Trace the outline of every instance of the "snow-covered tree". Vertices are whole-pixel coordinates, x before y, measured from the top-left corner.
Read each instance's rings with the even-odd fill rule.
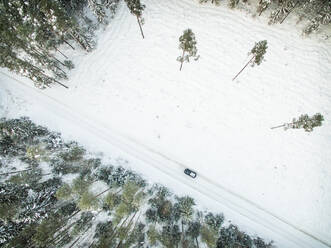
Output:
[[[252,56],[250,60],[248,62],[237,74],[232,80],[235,80],[244,69],[250,64],[253,66],[256,64],[256,65],[260,65],[262,62],[267,49],[267,42],[266,40],[262,40],[262,41],[257,42],[250,52],[250,53]]]
[[[251,54],[253,55],[254,61],[252,61],[252,66],[256,65],[254,64],[260,65],[263,60],[265,54],[267,49],[267,42],[266,40],[262,40],[262,41],[257,42],[253,48],[250,53]]]
[[[117,9],[118,5],[120,1],[121,0],[102,0],[103,5],[108,9],[110,10],[112,16],[113,15],[114,15]]]
[[[177,62],[178,60],[181,64],[180,65],[180,71],[182,68],[184,60],[185,61],[189,62],[189,58],[193,56],[196,61],[199,57],[195,54],[197,54],[197,50],[196,45],[195,35],[190,28],[186,30],[184,30],[183,34],[179,39],[180,44],[178,48],[182,50],[182,55],[177,58]]]
[[[229,0],[228,5],[230,8],[234,8],[239,4],[239,0]]]
[[[257,11],[259,13],[259,17],[261,15],[264,10],[266,10],[271,3],[271,0],[260,0],[258,4]]]
[[[88,0],[88,5],[89,7],[97,18],[100,23],[107,24],[106,19],[107,16],[104,7],[104,5],[100,3],[96,0]]]
[[[314,1],[309,1],[308,3],[304,4],[303,5],[303,10],[310,20],[309,22],[303,30],[303,35],[308,35],[319,30],[322,25],[327,25],[331,24],[331,2],[329,1],[316,0]]]
[[[160,241],[164,247],[178,247],[178,245],[180,241],[181,234],[178,225],[168,225],[162,227],[162,231],[160,235]]]
[[[253,247],[253,242],[249,235],[239,230],[237,226],[231,224],[226,228],[222,228],[220,232],[220,236],[218,240],[217,241],[217,248],[234,247]]]
[[[316,127],[321,126],[323,121],[324,121],[324,116],[319,113],[316,114],[310,117],[306,114],[301,115],[298,119],[294,118],[293,119],[291,123],[285,123],[285,124],[270,128],[273,129],[283,127],[284,127],[285,130],[290,129],[298,129],[303,128],[306,132],[310,132],[313,131],[314,127]]]
[[[142,28],[142,24],[143,26],[144,21],[142,17],[142,13],[145,8],[145,5],[143,4],[141,4],[140,0],[125,0],[126,3],[131,13],[132,14],[136,16],[138,22],[142,37],[144,38],[144,34]]]
[[[86,210],[97,209],[99,205],[98,199],[90,192],[89,191],[85,191],[82,195],[78,203],[79,210],[80,209],[84,211]]]
[[[212,4],[219,5],[221,0],[199,0],[200,3],[204,3],[211,2]]]
[[[192,238],[196,243],[196,247],[199,247],[198,237],[200,236],[201,226],[200,222],[196,221],[192,221],[191,223],[190,221],[188,228],[186,232],[186,235]]]
[[[224,216],[222,214],[218,214],[214,215],[214,214],[210,212],[204,217],[204,221],[206,225],[207,225],[211,228],[217,232],[218,232],[221,227],[222,224],[224,220]]]
[[[293,10],[301,3],[305,1],[305,0],[300,1],[292,0],[286,0],[282,1],[279,1],[279,5],[280,5],[277,9],[271,12],[269,19],[269,24],[274,24],[277,22],[278,22],[282,23]]]
[[[206,225],[202,225],[200,232],[201,234],[201,241],[205,243],[206,244],[208,248],[214,248],[217,241],[218,236],[217,238],[218,233]]]

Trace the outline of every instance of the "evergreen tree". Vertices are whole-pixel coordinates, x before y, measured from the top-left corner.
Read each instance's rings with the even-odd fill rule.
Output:
[[[60,44],[65,43],[69,45],[73,48],[68,41],[73,39],[86,50],[92,49],[92,41],[86,36],[86,32],[81,29],[73,16],[68,16],[60,1],[35,0],[27,1],[13,0],[11,1],[1,1],[0,4],[0,67],[5,67],[12,71],[29,78],[34,82],[37,87],[44,88],[54,83],[68,88],[57,79],[67,79],[67,70],[73,68],[72,62],[68,60],[62,61],[56,57],[56,52],[67,58],[58,48]]]
[[[262,62],[267,49],[267,42],[266,40],[262,40],[262,41],[257,42],[250,52],[251,55],[252,53],[252,56],[250,60],[248,62],[237,74],[232,80],[235,80],[246,67],[250,64],[253,66],[256,64],[256,65],[260,65]]]
[[[118,5],[120,1],[121,0],[102,0],[103,5],[108,9],[110,10],[112,16],[113,15],[114,15],[118,6]]]
[[[265,241],[259,237],[256,238],[255,239],[254,237],[253,242],[256,247],[257,248],[270,248],[274,247],[273,245],[273,241],[269,242],[270,243],[265,243]]]
[[[302,4],[302,10],[304,13],[303,15],[307,16],[309,20],[309,22],[303,30],[303,35],[308,35],[319,30],[322,25],[329,25],[331,22],[331,2],[326,0],[316,0],[314,1],[306,1],[306,2]]]
[[[216,6],[220,5],[220,1],[222,0],[199,0],[200,3],[204,3],[211,2],[213,4],[218,5]]]
[[[79,210],[80,209],[84,211],[86,210],[97,209],[98,207],[98,199],[91,193],[87,191],[83,193],[78,203]]]
[[[142,29],[142,25],[144,22],[143,18],[142,17],[142,13],[145,8],[145,5],[143,4],[141,4],[140,0],[125,0],[126,3],[131,13],[132,14],[136,16],[138,22],[142,37],[144,38],[144,34]]]
[[[222,228],[220,232],[220,236],[218,240],[217,241],[217,248],[238,247],[252,247],[253,243],[252,238],[251,240],[250,236],[245,233],[240,231],[237,226],[231,224],[230,226],[226,228]]]
[[[204,221],[206,225],[207,225],[215,231],[218,232],[221,227],[222,224],[224,220],[224,216],[221,214],[217,214],[215,215],[211,213],[209,213],[204,217]]]
[[[286,123],[282,125],[270,128],[273,129],[283,127],[284,127],[285,130],[290,129],[298,129],[303,128],[306,132],[310,132],[314,130],[312,129],[315,127],[321,126],[322,125],[322,121],[324,121],[324,116],[319,113],[316,114],[310,117],[306,114],[299,116],[298,120],[294,118],[293,119],[291,123]]]
[[[162,227],[162,231],[160,235],[160,241],[165,247],[169,248],[173,248],[178,247],[178,243],[179,245],[181,234],[178,225],[168,225]]]
[[[206,225],[204,223],[201,228],[201,238],[202,242],[204,242],[208,247],[209,248],[215,248],[217,240],[217,232],[212,229]]]
[[[72,190],[70,186],[66,183],[65,183],[57,190],[56,194],[56,198],[60,200],[67,200],[71,198]]]
[[[239,3],[239,0],[229,0],[228,6],[231,8],[235,8]]]
[[[96,0],[88,0],[88,5],[89,7],[97,18],[100,23],[107,24],[106,19],[106,13],[103,5]]]
[[[277,22],[278,22],[282,23],[287,17],[294,9],[296,7],[297,7],[300,2],[302,3],[302,1],[290,0],[285,0],[280,2],[279,1],[280,5],[276,10],[272,11],[272,12],[269,18],[269,24],[273,24]],[[304,1],[306,0],[302,0]]]
[[[260,0],[258,4],[257,11],[259,13],[259,17],[261,15],[263,11],[264,11],[268,8],[271,3],[271,0]]]
[[[196,56],[197,52],[195,36],[191,29],[186,29],[188,30],[184,30],[183,34],[179,39],[180,44],[178,48],[182,50],[182,55],[177,58],[177,62],[178,60],[181,64],[180,67],[180,71],[181,71],[183,64],[184,60],[185,61],[189,62],[189,58],[192,57],[196,58],[194,59],[196,60],[200,57]]]
[[[150,225],[148,230],[147,235],[150,245],[154,246],[158,243],[157,242],[160,238],[160,233],[156,230],[155,225]]]
[[[200,222],[194,221],[196,222],[190,222],[188,228],[188,230],[186,232],[188,236],[192,238],[196,242],[196,246],[199,247],[198,236],[199,238],[201,230],[201,226]]]

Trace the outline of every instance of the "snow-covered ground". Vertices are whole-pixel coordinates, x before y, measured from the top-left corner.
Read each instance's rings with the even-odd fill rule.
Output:
[[[176,191],[197,197],[200,205],[222,212],[249,233],[256,233],[267,239],[274,239],[280,247],[323,247],[331,244],[331,196],[331,151],[330,113],[331,101],[331,40],[302,39],[295,28],[289,25],[268,26],[264,20],[254,19],[240,12],[210,5],[201,5],[192,0],[170,0],[166,1],[146,0],[145,21],[144,30],[146,39],[141,38],[136,20],[123,4],[110,25],[100,36],[97,49],[88,55],[77,54],[75,60],[76,69],[71,72],[68,91],[57,86],[37,94],[38,90],[23,85],[2,75],[0,79],[0,115],[9,117],[27,115],[37,122],[63,132],[66,137],[80,141],[90,149],[127,157],[131,166],[149,177],[166,184]],[[178,39],[185,28],[191,28],[196,35],[199,60],[184,64],[181,73],[176,57],[180,55]],[[269,129],[302,114],[314,114],[319,112],[326,118],[322,126],[309,133],[299,130]],[[233,82],[233,77],[250,58],[246,55],[258,40],[268,40],[266,59],[259,67],[248,68]],[[198,172],[198,179],[194,181],[182,174],[184,165]],[[32,84],[25,79],[18,79],[28,85]]]

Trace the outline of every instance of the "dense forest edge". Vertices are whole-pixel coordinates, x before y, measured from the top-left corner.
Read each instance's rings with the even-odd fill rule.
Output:
[[[105,164],[101,159],[90,153],[75,141],[65,142],[59,133],[50,131],[46,128],[35,124],[25,116],[18,119],[0,119],[0,247],[11,247],[89,247],[93,248],[110,247],[162,247],[171,248],[185,247],[196,248],[203,247],[226,248],[230,247],[265,248],[275,247],[273,242],[266,242],[258,236],[252,237],[239,229],[236,225],[225,222],[224,215],[203,211],[197,207],[194,199],[189,196],[177,196],[164,186],[157,184],[150,184],[138,174],[128,169],[122,161],[117,164]]]
[[[13,0],[9,1],[0,1],[0,66],[32,80],[37,87],[44,89],[54,84],[68,88],[64,81],[68,79],[68,72],[75,66],[66,52],[69,49],[90,52],[96,47],[96,30],[107,26],[116,13],[121,0],[57,0],[53,1],[43,0]],[[306,23],[302,31],[303,36],[307,36],[314,32],[318,32],[324,27],[330,28],[331,18],[331,2],[327,0],[258,0],[254,1],[242,0],[193,0],[205,4],[211,3],[216,7],[222,3],[232,9],[249,9],[255,17],[267,13],[270,24],[282,23],[291,15],[297,15],[297,23]],[[123,0],[131,13],[137,18],[142,38],[144,38],[143,28],[144,20],[144,9],[148,7],[139,0]],[[327,33],[326,39],[330,37]]]

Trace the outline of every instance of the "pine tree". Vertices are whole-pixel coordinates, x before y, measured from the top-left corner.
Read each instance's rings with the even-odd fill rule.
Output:
[[[312,129],[315,127],[321,126],[323,121],[324,121],[324,116],[319,113],[316,114],[310,117],[306,114],[299,116],[298,120],[294,118],[293,119],[291,123],[286,123],[282,125],[277,126],[270,128],[273,129],[283,127],[284,127],[285,130],[290,129],[298,129],[303,128],[306,132],[310,132],[314,130]]]
[[[200,231],[201,235],[201,241],[205,243],[206,244],[208,248],[214,248],[217,241],[217,235],[218,233],[206,225],[205,224],[203,225],[202,226]]]
[[[97,0],[88,0],[88,5],[89,7],[97,18],[100,23],[107,24],[106,20],[105,20],[107,16],[103,5],[102,4],[97,2]]]
[[[323,25],[329,25],[331,22],[331,2],[326,0],[321,0],[317,1],[310,1],[305,4],[302,5],[303,7],[304,14],[308,16],[310,20],[307,26],[303,29],[303,33],[304,35],[308,35],[319,30],[322,24]]]
[[[199,0],[199,3],[204,3],[211,2],[211,3],[216,5],[216,6],[220,5],[220,1],[222,0]]]
[[[103,0],[102,2],[105,7],[110,10],[112,16],[113,15],[114,15],[118,6],[118,5],[120,1],[121,0]]]
[[[22,0],[13,0],[9,1],[0,1],[0,54],[2,59],[0,61],[0,67],[6,67],[10,70],[31,79],[37,87],[44,88],[56,83],[67,88],[64,84],[58,81],[60,79],[67,79],[67,70],[73,68],[72,62],[68,60],[61,61],[56,55],[59,54],[67,60],[67,56],[59,50],[59,45],[65,43],[74,49],[68,40],[73,40],[79,44],[84,50],[90,51],[94,45],[90,36],[88,37],[87,32],[81,28],[74,16],[70,16],[64,7],[63,0],[56,1],[40,0],[20,1]]]
[[[280,3],[280,7],[273,11],[272,12],[269,18],[269,24],[273,24],[277,22],[278,22],[282,23],[293,10],[301,3],[306,0],[301,1],[297,0],[287,0],[279,2]]]
[[[228,6],[231,8],[235,8],[239,3],[239,0],[229,0]]]
[[[237,74],[232,80],[235,80],[244,69],[250,64],[253,66],[256,64],[256,65],[260,65],[262,62],[267,49],[267,42],[266,40],[262,40],[262,41],[257,42],[250,52],[251,55],[252,53],[252,56],[250,60],[248,62]]]
[[[140,0],[125,0],[126,3],[131,13],[132,14],[136,16],[138,24],[139,24],[139,29],[140,27],[141,34],[144,40],[144,34],[142,29],[142,25],[144,22],[143,18],[142,17],[142,13],[145,8],[145,5],[143,4],[141,4]]]
[[[78,203],[78,207],[82,210],[84,211],[85,210],[97,209],[99,204],[98,201],[98,199],[91,193],[87,191],[85,191],[82,195]]]
[[[201,226],[200,222],[194,221],[196,222],[190,222],[188,228],[186,232],[188,236],[192,238],[196,242],[196,246],[199,247],[198,237],[200,236]]]
[[[271,3],[271,0],[260,0],[258,4],[257,11],[259,13],[259,17],[261,15],[263,11],[264,11],[268,8]]]
[[[182,50],[182,55],[177,58],[177,62],[178,60],[181,64],[180,67],[180,71],[181,71],[183,64],[184,60],[185,61],[189,62],[189,58],[192,57],[194,57],[196,61],[199,57],[200,56],[196,56],[197,52],[195,36],[191,29],[186,29],[188,30],[184,30],[183,34],[179,39],[180,44],[178,48]]]

